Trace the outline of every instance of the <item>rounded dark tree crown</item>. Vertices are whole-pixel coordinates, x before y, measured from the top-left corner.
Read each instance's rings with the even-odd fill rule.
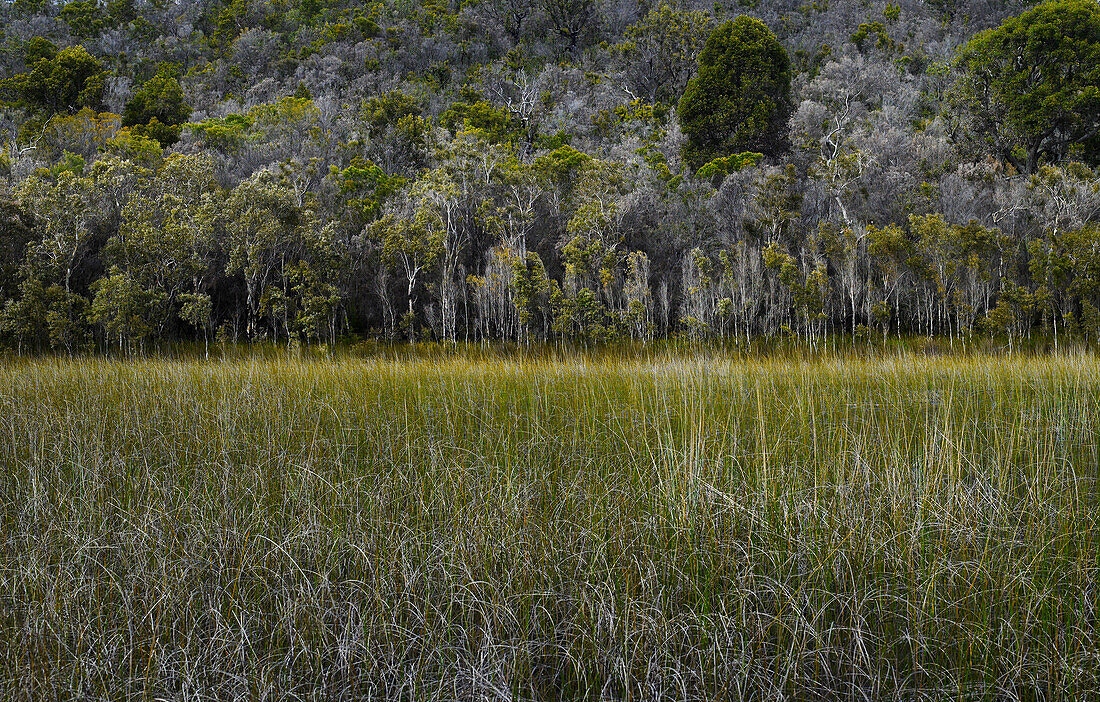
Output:
[[[787,54],[775,35],[760,21],[746,15],[722,24],[711,34],[700,56],[698,74],[689,83],[679,105],[679,120],[688,140],[684,155],[689,164],[696,168],[711,160],[739,152],[753,151],[772,156],[783,149],[786,120],[790,111],[791,68]]]

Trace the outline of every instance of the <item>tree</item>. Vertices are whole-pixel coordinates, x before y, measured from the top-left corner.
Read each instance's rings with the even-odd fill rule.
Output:
[[[363,103],[359,116],[363,131],[368,138],[366,144],[366,156],[391,176],[413,177],[427,165],[431,131],[429,123],[421,114],[421,108],[415,99],[399,91],[394,91],[370,99]]]
[[[774,155],[783,149],[787,117],[790,112],[790,96],[791,70],[787,54],[775,35],[760,21],[746,16],[741,16],[718,27],[709,37],[700,55],[698,75],[690,80],[679,104],[679,121],[688,141],[684,149],[684,158],[694,169],[716,158],[746,151]]]
[[[867,251],[871,261],[873,280],[879,299],[872,311],[875,320],[882,325],[884,337],[888,332],[892,314],[899,326],[898,331],[900,336],[900,299],[905,261],[911,250],[911,245],[902,228],[892,224],[880,229],[872,225],[867,227]]]
[[[626,77],[634,91],[651,103],[661,102],[667,104],[679,99],[696,68],[698,57],[713,29],[713,20],[707,12],[681,10],[662,0],[644,18],[627,29],[627,42],[619,47],[627,63]]]
[[[530,0],[489,0],[481,5],[484,12],[508,37],[514,45],[519,45],[523,37],[524,26],[535,9],[534,3]]]
[[[86,325],[88,302],[84,296],[65,290],[57,284],[47,285],[40,279],[30,274],[21,284],[19,298],[8,303],[0,315],[0,328],[14,338],[20,351],[25,348],[40,349],[47,346],[72,352],[83,347],[87,340]]]
[[[297,196],[290,184],[269,171],[261,171],[231,191],[227,201],[227,210],[231,214],[227,241],[228,255],[227,274],[241,275],[245,287],[248,337],[255,338],[261,335],[260,323],[266,319],[274,336],[284,335],[288,341],[296,334],[313,338],[322,327],[334,332],[337,301],[334,289],[329,283],[337,277],[339,262],[334,246],[333,226],[320,223],[314,212],[299,205]],[[331,317],[326,324],[320,324],[317,319],[318,308]]]
[[[106,25],[106,19],[103,12],[98,3],[92,0],[76,0],[66,4],[61,10],[59,14],[60,19],[68,24],[73,35],[80,38],[94,37]]]
[[[329,174],[336,182],[342,218],[346,229],[357,233],[378,216],[386,199],[398,191],[406,183],[404,178],[387,176],[379,166],[357,154],[344,169],[340,170],[333,166]]]
[[[460,186],[446,169],[436,169],[425,174],[413,184],[410,195],[415,203],[415,224],[425,233],[427,241],[438,242],[440,262],[439,298],[441,306],[444,338],[452,341],[456,340],[456,317],[457,287],[455,276],[462,251],[468,240],[460,205]]]
[[[49,337],[46,333],[45,322],[49,309],[49,304],[45,287],[38,277],[28,277],[23,280],[19,287],[18,297],[8,301],[0,311],[0,332],[14,341],[17,349],[21,354],[24,349],[40,349],[49,345]]]
[[[115,267],[111,269],[110,274],[93,283],[92,290],[95,293],[89,311],[89,317],[92,322],[102,325],[109,341],[117,339],[119,350],[123,350],[126,344],[141,343],[152,331],[151,323],[154,317],[150,312],[155,295],[143,287],[134,278]]]
[[[538,321],[542,323],[543,337],[546,333],[548,296],[550,291],[550,282],[541,258],[534,252],[528,252],[524,258],[517,257],[512,261],[513,271],[512,285],[514,294],[513,300],[519,315],[519,320],[523,327],[525,340],[529,340],[532,329]]]
[[[624,302],[623,321],[632,338],[646,340],[652,336],[652,298],[649,282],[650,263],[645,253],[641,251],[634,251],[627,255],[627,270],[623,287]]]
[[[122,122],[123,126],[132,127],[145,125],[146,135],[157,140],[163,146],[174,144],[179,138],[179,125],[186,121],[191,111],[185,100],[181,86],[172,68],[168,66],[161,66],[155,76],[143,84],[139,89],[135,91],[125,106]]]
[[[34,218],[14,202],[0,199],[0,309],[7,300],[15,297],[18,286],[18,268],[23,260],[28,246],[34,239]]]
[[[1100,160],[1100,8],[1094,0],[1051,0],[974,37],[959,54],[958,63],[963,72],[959,85],[959,97],[972,122],[971,126],[988,148],[1023,172],[1034,173],[1042,161],[1055,162],[1070,156],[1094,164]]]
[[[32,213],[39,233],[37,244],[32,247],[31,256],[34,260],[35,275],[60,284],[66,292],[71,292],[73,274],[87,251],[92,234],[91,226],[97,199],[93,180],[64,170],[53,183],[34,176],[24,182],[19,192],[19,199],[25,209]]]
[[[916,252],[922,259],[933,287],[928,290],[929,326],[931,330],[931,314],[934,301],[938,301],[938,326],[952,335],[969,333],[971,325],[981,311],[988,308],[997,286],[997,275],[1002,251],[1007,248],[1007,241],[997,230],[987,229],[972,221],[964,225],[950,225],[939,213],[924,216],[910,216],[910,226],[916,245]]]
[[[56,45],[44,37],[36,36],[27,40],[22,47],[24,62],[26,66],[32,67],[40,60],[52,61],[56,55],[58,50]]]
[[[92,165],[89,177],[70,170],[60,170],[53,181],[37,175],[24,181],[18,192],[20,203],[27,212],[32,213],[36,232],[34,242],[28,245],[21,269],[21,282],[18,298],[5,308],[3,326],[15,337],[20,347],[42,345],[47,339],[51,346],[72,351],[83,345],[86,338],[88,300],[85,296],[88,268],[94,266],[94,242],[96,232],[123,202],[129,185],[138,182],[128,164],[108,157]]]
[[[572,54],[578,48],[584,36],[597,21],[597,10],[595,0],[540,0],[540,4],[548,19],[551,27],[564,43],[567,51]]]
[[[420,275],[431,267],[443,252],[442,236],[444,232],[442,228],[429,230],[421,223],[390,212],[367,227],[369,237],[380,245],[385,265],[403,272],[407,285],[407,309],[401,323],[406,330],[410,341],[415,341],[415,311],[414,307],[415,291]]]
[[[60,50],[50,58],[40,57],[33,66],[29,74],[16,75],[12,80],[23,98],[31,103],[46,108],[50,113],[61,112],[75,113],[83,107],[99,108],[105,86],[106,74],[100,62],[90,55],[83,46],[77,45]]]
[[[1067,324],[1075,306],[1072,284],[1071,257],[1067,252],[1066,236],[1073,238],[1072,232],[1095,223],[1100,217],[1100,182],[1091,170],[1079,163],[1071,162],[1061,167],[1043,165],[1007,198],[1008,203],[1000,216],[1019,211],[1041,229],[1026,241],[1032,282],[1035,286],[1033,305],[1040,315],[1043,326],[1053,330],[1055,345],[1058,340],[1059,314]]]
[[[42,132],[42,138],[37,145],[37,155],[42,158],[55,161],[61,160],[66,152],[78,155],[86,160],[94,160],[98,154],[119,131],[120,121],[119,116],[109,113],[97,113],[89,108],[84,108],[73,115],[55,115],[46,125]]]
[[[178,318],[202,332],[208,341],[209,323],[209,295],[215,273],[216,233],[223,218],[223,210],[215,189],[213,161],[206,155],[172,155],[166,160],[148,188],[128,201],[123,209],[118,232],[107,243],[104,253],[117,274],[135,282],[145,296],[142,308],[149,317],[144,322],[149,331],[161,332]],[[121,295],[129,290],[124,279],[118,278],[109,285],[98,290],[92,308],[111,315]],[[98,305],[100,295],[107,295],[113,301],[106,306]],[[107,328],[116,322],[105,317],[97,320]],[[116,333],[121,345],[122,337],[134,338],[132,334]]]
[[[566,236],[560,241],[562,260],[566,267],[567,293],[586,287],[602,296],[603,303],[610,309],[618,305],[619,269],[623,257],[619,247],[622,241],[621,223],[623,214],[621,199],[626,183],[620,166],[612,162],[593,159],[575,185],[573,194],[576,201],[576,209],[566,228]]]

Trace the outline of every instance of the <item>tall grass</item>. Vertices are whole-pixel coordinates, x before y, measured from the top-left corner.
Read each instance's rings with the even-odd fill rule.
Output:
[[[0,695],[3,699],[883,699],[1082,699],[1100,696],[1100,361],[1092,355],[1005,359],[982,356],[733,360],[721,355],[671,353],[642,357],[510,358],[479,354],[403,359],[175,361],[41,360],[0,365]]]

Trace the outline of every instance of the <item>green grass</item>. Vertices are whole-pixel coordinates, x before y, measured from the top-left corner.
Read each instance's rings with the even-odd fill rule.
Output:
[[[1092,355],[758,359],[682,352],[538,358],[471,353],[407,359],[63,360],[7,361],[0,369],[0,699],[883,699],[1085,699],[1100,696],[1100,359]]]

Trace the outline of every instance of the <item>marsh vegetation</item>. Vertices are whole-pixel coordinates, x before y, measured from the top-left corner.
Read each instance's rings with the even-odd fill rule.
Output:
[[[1012,358],[979,355],[763,358],[699,351],[628,356],[506,357],[470,353],[423,359],[246,357],[222,361],[67,359],[11,360],[0,364],[0,696],[9,699],[919,699],[1081,699],[1100,694],[1100,361],[1092,354]]]

